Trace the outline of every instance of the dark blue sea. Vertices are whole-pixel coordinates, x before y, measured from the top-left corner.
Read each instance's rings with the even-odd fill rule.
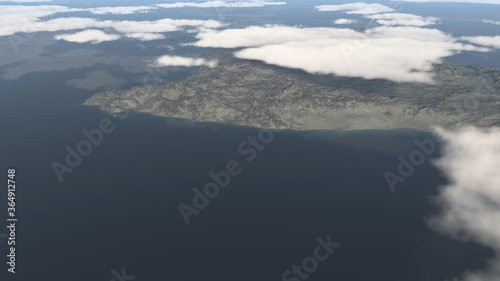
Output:
[[[385,171],[397,171],[399,153],[405,157],[416,147],[413,140],[429,138],[429,134],[405,130],[340,133],[275,131],[273,140],[249,162],[237,150],[239,144],[260,131],[256,128],[245,128],[214,124],[195,124],[132,112],[124,118],[114,117],[98,109],[80,104],[93,92],[70,87],[63,83],[75,73],[61,72],[27,74],[18,80],[1,82],[0,109],[2,173],[11,167],[16,168],[18,216],[16,274],[11,280],[113,280],[112,269],[120,273],[123,267],[129,279],[140,280],[282,280],[282,274],[312,255],[318,244],[317,238],[330,239],[341,245],[306,278],[313,280],[376,280],[439,281],[461,275],[463,268],[476,269],[485,265],[479,261],[492,256],[493,251],[472,243],[463,243],[440,235],[427,227],[424,219],[438,210],[429,200],[446,181],[430,159],[440,156],[438,150],[392,192],[383,175]],[[231,178],[229,185],[186,225],[178,208],[180,202],[192,205],[193,191],[212,181],[208,172],[224,170],[229,160],[240,162],[241,173]],[[115,129],[104,137],[101,143],[59,182],[51,164],[55,161],[65,164],[66,146],[74,147],[86,137],[80,131],[96,129],[103,118],[110,118]],[[1,254],[7,252],[6,239],[0,245]],[[2,202],[6,202],[6,186],[0,197]]]

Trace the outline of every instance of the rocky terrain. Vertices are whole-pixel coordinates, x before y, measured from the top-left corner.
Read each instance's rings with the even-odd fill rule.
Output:
[[[296,70],[281,68],[254,61],[226,58],[219,58],[216,67],[201,66],[194,75],[185,80],[174,81],[158,86],[151,85],[123,90],[112,90],[96,94],[85,102],[86,105],[98,106],[102,109],[117,115],[128,109],[168,117],[181,118],[199,122],[217,122],[235,125],[265,128],[303,130],[323,129],[340,131],[349,130],[406,128],[426,131],[437,125],[447,128],[469,125],[486,128],[500,125],[500,70],[486,67],[443,64],[434,64],[433,75],[435,82],[431,84],[419,83],[397,83],[385,80],[367,80],[359,78],[339,77],[332,75],[315,75]]]

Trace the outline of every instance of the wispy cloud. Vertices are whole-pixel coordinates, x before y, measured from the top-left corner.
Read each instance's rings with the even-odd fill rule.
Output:
[[[373,14],[378,13],[391,12],[395,10],[387,6],[380,4],[376,3],[354,2],[356,3],[351,3],[335,5],[320,5],[314,7],[319,11],[344,11],[348,14]]]
[[[166,18],[161,20],[153,21],[119,21],[109,22],[108,26],[120,32],[127,33],[142,33],[146,32],[150,33],[161,32],[166,32],[177,31],[184,27],[193,27],[214,28],[218,28],[224,26],[221,22],[214,20],[203,20],[181,19],[172,19]]]
[[[439,231],[461,240],[471,242],[478,242],[495,250],[496,254],[495,259],[490,261],[489,266],[486,270],[477,272],[467,272],[464,276],[464,281],[500,280],[500,174],[497,169],[500,165],[500,128],[493,128],[487,131],[481,131],[471,128],[456,132],[437,130],[446,142],[442,158],[435,163],[445,173],[449,180],[449,184],[441,188],[440,193],[436,200],[442,208],[441,214],[429,221],[430,226]]]
[[[94,14],[119,14],[126,15],[124,14],[146,13],[159,8],[183,8],[187,7],[202,8],[219,8],[223,7],[232,8],[242,8],[261,7],[268,6],[285,5],[287,2],[264,1],[258,0],[252,0],[248,1],[217,1],[195,2],[180,2],[159,4],[147,6],[123,6],[107,7],[89,8],[85,10],[90,12]]]
[[[356,20],[352,19],[348,19],[340,18],[342,19],[338,19],[333,22],[336,24],[353,24],[359,22]]]
[[[221,22],[214,20],[172,19],[168,18],[152,21],[136,21],[124,20],[120,21],[104,20],[98,20],[93,18],[77,17],[61,17],[50,19],[46,19],[45,17],[61,13],[85,11],[85,9],[75,9],[62,6],[52,5],[24,6],[15,5],[5,6],[0,6],[0,15],[2,19],[2,25],[0,25],[0,36],[7,36],[22,32],[30,33],[47,31],[51,32],[81,29],[90,29],[111,28],[121,33],[153,33],[177,31],[185,27],[217,28],[223,26]]]
[[[214,67],[216,63],[215,61],[208,61],[202,58],[192,58],[188,57],[176,56],[165,55],[156,59],[156,60],[153,66],[157,67],[174,66],[181,66],[188,67],[195,66],[206,65],[210,67]]]
[[[420,26],[432,25],[437,23],[437,18],[433,17],[423,17],[418,15],[403,13],[393,13],[394,9],[377,3],[371,4],[360,2],[336,5],[327,5],[315,6],[317,10],[323,12],[340,11],[344,11],[348,14],[358,14],[362,15],[366,18],[374,20],[379,24],[384,25],[397,25]],[[353,20],[339,19],[337,24],[352,23]]]
[[[382,25],[398,25],[419,26],[424,26],[436,24],[438,18],[432,17],[423,17],[418,15],[403,13],[384,13],[380,14],[366,15],[367,18],[375,20]]]
[[[432,25],[437,23],[437,18],[433,17],[424,17],[417,15],[405,13],[395,13],[393,9],[384,5],[375,3],[376,4],[370,4],[362,2],[336,5],[328,5],[314,6],[320,11],[326,12],[329,11],[344,11],[348,14],[360,14],[369,19],[375,20],[379,25],[388,25],[393,26],[397,25],[410,26],[423,26]],[[340,19],[341,23],[345,21],[350,22],[351,20]]]
[[[273,5],[285,5],[286,2],[262,1],[258,0],[251,1],[217,1],[195,2],[178,2],[166,4],[157,4],[158,7],[169,8],[181,8],[186,7],[207,8],[213,8],[226,7],[230,8],[261,7]]]
[[[90,30],[86,30],[72,34],[66,34],[56,35],[55,38],[57,40],[63,40],[71,42],[82,43],[86,43],[91,42],[89,43],[95,44],[107,41],[111,41],[116,40],[121,38],[121,36],[116,34],[107,34],[100,30],[88,29]]]
[[[104,32],[96,30],[76,33],[73,37],[67,34],[63,36],[56,36],[56,39],[77,42],[90,42],[79,38],[96,37],[96,40],[90,40],[97,43],[104,41],[115,40],[122,36],[138,39],[143,41],[161,39],[165,37],[158,33],[167,32],[178,31],[186,27],[219,28],[225,24],[218,21],[210,20],[172,19],[167,18],[154,21],[131,21],[125,20],[123,21],[99,20],[91,18],[71,17],[64,17],[52,19],[44,21],[37,19],[38,16],[33,16],[35,19],[25,22],[21,21],[16,24],[9,23],[5,25],[0,26],[0,36],[12,35],[21,32],[25,32],[30,33],[47,31],[51,32],[64,31],[83,29],[113,29],[118,33],[124,33],[121,35],[106,36]],[[46,15],[51,13],[42,12],[41,14]],[[104,40],[99,40],[99,38],[104,38]],[[62,8],[58,10],[67,10]]]
[[[146,13],[150,11],[151,10],[158,9],[157,7],[151,6],[119,6],[115,7],[106,7],[90,8],[86,10],[89,11],[94,14],[98,14],[102,15],[107,14],[122,14],[120,15],[139,13]]]
[[[498,49],[500,49],[500,36],[463,36],[465,37],[461,37],[461,39],[472,43],[484,46],[491,47]]]
[[[485,23],[490,23],[491,24],[500,25],[500,21],[486,20],[486,19],[482,21]]]

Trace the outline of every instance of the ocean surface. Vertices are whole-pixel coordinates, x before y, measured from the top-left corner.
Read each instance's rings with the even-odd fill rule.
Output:
[[[238,151],[238,145],[250,136],[257,136],[260,130],[215,124],[195,124],[132,112],[124,118],[114,117],[96,108],[80,105],[84,100],[92,95],[91,91],[69,87],[63,82],[76,75],[70,71],[27,74],[20,79],[1,82],[0,122],[3,171],[12,166],[17,169],[18,245],[17,272],[13,280],[112,280],[111,270],[125,268],[126,274],[140,280],[281,280],[284,272],[313,254],[319,236],[342,245],[309,276],[310,280],[372,280],[441,281],[460,275],[464,268],[478,269],[485,265],[480,261],[493,255],[493,251],[473,243],[463,243],[441,235],[428,228],[424,220],[439,209],[429,201],[446,180],[432,164],[432,159],[439,156],[438,150],[391,192],[383,175],[386,170],[397,173],[398,155],[406,157],[415,148],[414,140],[429,138],[428,134],[408,130],[351,132],[345,133],[275,131],[273,140],[249,162]],[[192,204],[194,186],[200,189],[211,180],[209,172],[223,170],[229,160],[237,160],[242,170],[241,174],[232,177],[228,186],[186,225],[178,208],[179,203]],[[74,148],[85,138],[81,131],[96,129],[103,118],[109,118],[114,128],[71,173],[65,173],[60,183],[51,165],[55,161],[65,164],[66,146]],[[0,245],[2,254],[8,249],[4,239]],[[6,192],[1,192],[0,199],[6,202]]]

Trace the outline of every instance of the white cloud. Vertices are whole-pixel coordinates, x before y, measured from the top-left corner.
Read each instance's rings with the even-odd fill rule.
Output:
[[[158,4],[157,6],[165,8],[180,8],[187,7],[208,8],[228,7],[232,8],[255,7],[262,7],[272,5],[285,5],[286,2],[262,1],[258,0],[253,0],[249,1],[219,1],[193,2],[178,2],[166,4]]]
[[[500,36],[463,36],[465,37],[461,37],[461,39],[472,43],[484,46],[500,49]]]
[[[352,19],[348,19],[340,18],[342,19],[338,19],[333,22],[336,24],[353,24],[359,22],[356,20]]]
[[[157,9],[157,7],[147,6],[120,6],[116,7],[104,7],[92,8],[86,9],[89,11],[94,14],[101,14],[99,15],[108,14],[122,14],[120,15],[139,13],[146,13],[150,11],[150,10]]]
[[[195,58],[176,56],[165,55],[156,59],[156,63],[152,66],[158,67],[171,66],[181,66],[188,67],[195,66],[206,65],[210,67],[214,67],[216,65],[216,61],[208,61],[202,58]]]
[[[500,280],[500,174],[497,170],[500,166],[500,128],[493,128],[487,131],[481,131],[471,128],[455,132],[437,130],[440,135],[446,140],[442,157],[436,161],[437,166],[443,171],[449,180],[449,184],[441,188],[437,201],[443,208],[441,214],[429,221],[430,227],[456,238],[470,242],[478,242],[493,249],[496,253],[496,257],[489,262],[489,267],[482,271],[465,273],[463,280],[468,281]]]
[[[347,14],[371,14],[389,12],[395,11],[392,8],[376,3],[354,2],[356,3],[351,3],[335,5],[324,5],[314,6],[319,11],[346,11]]]
[[[376,20],[378,24],[385,25],[399,25],[418,26],[434,25],[437,21],[437,18],[433,17],[424,17],[416,15],[404,13],[384,13],[382,14],[366,15],[366,17],[372,19]]]
[[[93,91],[100,88],[111,89],[115,89],[127,82],[123,79],[116,78],[106,71],[98,71],[94,71],[87,74],[85,78],[77,79],[78,78],[67,80],[66,84],[73,87],[82,88]]]
[[[221,22],[213,20],[198,20],[178,19],[174,19],[166,18],[161,20],[153,21],[120,21],[112,22],[109,26],[120,32],[127,33],[142,33],[146,32],[151,33],[164,32],[179,31],[183,26],[190,27],[217,28],[223,26]]]
[[[500,25],[500,21],[487,20],[483,20],[484,23],[488,23],[498,25]]]
[[[63,40],[71,42],[80,43],[89,43],[96,44],[107,41],[112,41],[117,40],[121,38],[121,36],[116,34],[107,34],[100,30],[89,29],[83,31],[72,34],[66,34],[56,35],[55,38],[57,40]]]
[[[147,41],[164,39],[166,37],[162,34],[158,33],[128,33],[124,35],[129,38],[137,39],[141,41]]]
[[[442,58],[453,55],[464,50],[486,52],[487,48],[474,46],[458,42],[455,38],[436,29],[413,27],[400,27],[384,26],[366,30],[364,33],[349,29],[341,28],[307,28],[280,26],[267,26],[261,27],[253,26],[244,29],[208,30],[201,32],[196,36],[199,40],[191,45],[202,47],[218,47],[227,48],[250,47],[236,52],[235,56],[239,58],[260,60],[270,64],[286,67],[302,69],[310,73],[332,74],[351,77],[362,77],[368,79],[382,78],[400,82],[408,81],[431,82],[430,72],[433,63],[439,63]]]
[[[274,25],[267,25],[265,26],[252,26],[242,29],[208,30],[204,30],[195,36],[200,40],[191,45],[202,47],[216,47],[231,48],[257,46],[261,46],[273,44],[280,44],[288,42],[342,38],[353,38],[361,39],[364,37],[362,33],[356,32],[352,30],[343,28],[330,28],[326,27],[310,28],[304,28]]]
[[[38,5],[34,6],[16,5],[0,5],[0,16],[1,20],[0,31],[0,36],[11,35],[20,32],[34,32],[38,31],[37,24],[40,18],[54,15],[54,14],[67,12],[82,11],[82,9],[74,9],[63,6],[53,5]]]
[[[451,3],[464,3],[483,4],[500,4],[500,0],[391,0],[393,1],[412,2],[423,3],[432,2]]]
[[[324,5],[316,6],[314,7],[320,11],[346,11],[347,14],[362,14],[367,18],[375,20],[382,25],[398,25],[419,26],[423,26],[435,24],[438,18],[433,17],[424,17],[416,15],[404,13],[391,13],[395,10],[391,8],[377,3],[370,4],[362,2],[355,2],[357,3],[352,3],[336,5]],[[344,22],[351,23],[352,20],[343,19],[339,19],[338,22]],[[344,23],[336,23],[340,25]]]
[[[99,20],[91,18],[69,17],[64,17],[42,20],[43,17],[50,16],[59,13],[79,11],[84,11],[81,9],[72,9],[61,6],[40,5],[40,6],[0,6],[0,16],[2,19],[2,25],[0,25],[0,36],[7,36],[22,32],[29,33],[33,33],[47,31],[51,32],[68,30],[85,29],[92,29],[111,28],[118,32],[127,34],[132,33],[142,33],[137,35],[138,39],[159,38],[159,35],[143,35],[146,33],[156,33],[176,31],[180,30],[185,27],[216,28],[224,26],[221,22],[214,20],[204,20],[174,19],[166,18],[154,21],[126,21]]]

